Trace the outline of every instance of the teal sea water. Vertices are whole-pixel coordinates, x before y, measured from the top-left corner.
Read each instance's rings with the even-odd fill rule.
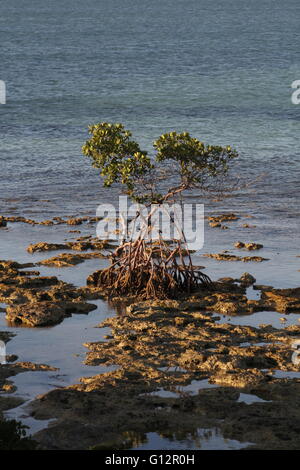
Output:
[[[151,142],[166,130],[187,130],[208,143],[232,144],[241,152],[240,171],[251,178],[265,174],[253,187],[225,205],[260,212],[272,218],[278,216],[288,224],[289,219],[299,217],[300,133],[300,107],[291,103],[291,83],[300,78],[300,5],[298,0],[214,0],[151,0],[54,0],[42,2],[38,0],[2,0],[0,6],[0,78],[7,84],[7,105],[0,105],[0,172],[1,178],[0,207],[3,214],[34,215],[41,218],[53,215],[94,213],[97,204],[117,193],[103,191],[97,174],[81,154],[81,146],[87,136],[86,129],[90,123],[107,120],[122,122],[130,129],[146,149],[151,149]]]

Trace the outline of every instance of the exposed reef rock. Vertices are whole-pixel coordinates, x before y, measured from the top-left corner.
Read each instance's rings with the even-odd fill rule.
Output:
[[[229,214],[223,214],[216,216],[209,216],[208,219],[209,222],[216,223],[235,221],[239,219],[239,218],[236,214],[232,213],[227,213]]]
[[[81,379],[79,384],[53,390],[37,398],[31,405],[31,416],[37,419],[57,419],[35,435],[41,449],[117,449],[134,448],[147,440],[147,434],[153,432],[167,439],[194,440],[201,445],[198,430],[206,430],[206,438],[214,428],[226,439],[234,439],[251,448],[266,449],[300,449],[300,365],[291,359],[295,353],[294,341],[300,339],[300,324],[285,327],[286,318],[281,314],[300,313],[300,288],[286,289],[275,289],[271,286],[255,285],[256,280],[251,274],[245,273],[238,279],[227,277],[213,283],[210,290],[203,290],[176,300],[138,302],[138,298],[118,298],[123,309],[122,313],[107,319],[99,325],[99,341],[85,343],[87,350],[85,364],[95,367],[95,375]],[[86,301],[108,297],[98,284],[99,271],[89,276],[87,287],[78,288],[61,281],[56,276],[40,276],[32,263],[20,264],[13,261],[0,261],[0,301],[6,304],[6,318],[14,324],[37,327],[57,324],[74,313],[87,313],[96,307]],[[111,248],[110,242],[102,242],[89,236],[65,243],[42,243],[30,245],[29,252],[37,253],[59,250],[69,250],[88,253],[65,253],[37,263],[46,266],[73,266],[89,258],[105,256],[100,251]],[[8,378],[20,372],[39,370],[56,370],[50,366],[17,361],[16,357],[7,357],[7,364],[0,365],[0,391],[7,393],[15,391],[14,385]],[[20,222],[44,225],[65,224],[71,227],[92,222],[90,218],[54,219],[37,223],[26,218]],[[262,326],[233,325],[232,316],[239,315],[250,315],[255,312],[261,312]],[[260,257],[240,257],[226,253],[206,255],[220,260],[241,261],[265,261]],[[226,228],[222,223],[238,220],[236,214],[226,214],[208,219],[211,226]],[[21,404],[22,399],[9,395],[0,397],[0,421],[2,410]],[[279,329],[264,323],[264,312],[278,312],[282,323]],[[248,299],[246,287],[251,286],[262,294],[255,300]],[[98,366],[112,366],[117,369],[100,375]],[[6,342],[12,337],[7,333],[0,332],[0,339]],[[110,329],[103,338],[101,328]],[[16,221],[3,218],[4,223]],[[132,305],[124,306],[130,299]],[[286,374],[296,374],[294,379]]]
[[[82,313],[86,314],[97,308],[97,306],[83,302],[73,301],[69,302],[63,301],[59,301],[55,302],[51,301],[43,301],[39,302],[33,302],[7,307],[6,312],[6,319],[10,322],[17,324],[21,323],[25,326],[37,327],[54,325],[60,323],[65,318],[69,316],[73,313]]]
[[[114,449],[131,448],[146,440],[145,433],[156,432],[165,437],[176,436],[192,439],[197,436],[197,429],[217,428],[225,438],[251,443],[253,448],[279,449],[297,449],[300,444],[299,430],[300,414],[300,380],[275,378],[272,370],[299,371],[299,367],[290,360],[293,352],[291,344],[295,338],[300,338],[300,325],[279,329],[269,326],[255,327],[234,325],[227,323],[219,324],[213,312],[201,310],[200,296],[187,298],[183,301],[174,300],[136,303],[128,307],[125,315],[108,318],[99,327],[111,327],[111,333],[106,341],[87,343],[88,352],[86,362],[90,365],[117,365],[117,370],[87,378],[82,378],[80,383],[66,388],[53,390],[37,399],[32,405],[32,416],[38,419],[57,418],[56,422],[34,435],[42,449],[68,449],[83,448]],[[237,291],[242,289],[231,282],[223,283],[219,282],[219,291],[227,291],[230,285]],[[222,294],[248,302],[240,292]],[[253,403],[249,405],[241,400],[241,392],[252,399]]]
[[[206,254],[201,255],[205,257],[213,258],[220,261],[239,261],[248,262],[252,261],[257,262],[267,261],[269,259],[258,256],[250,256],[242,257],[235,255],[225,253],[221,253],[217,254],[208,253]]]
[[[96,238],[87,237],[87,240],[78,240],[73,242],[59,243],[55,243],[41,242],[34,244],[29,245],[27,249],[28,252],[31,253],[49,251],[64,250],[69,249],[77,251],[96,250],[102,250],[113,246],[107,241],[102,241]]]
[[[221,223],[217,222],[209,222],[209,226],[213,228],[220,228],[224,230],[228,229],[228,226],[222,225]]]
[[[106,256],[101,253],[97,252],[92,253],[76,254],[68,253],[64,253],[38,262],[37,265],[43,265],[57,267],[67,267],[74,266],[83,262],[88,259],[97,258],[105,258]]]
[[[228,214],[223,214],[216,216],[211,216],[207,217],[208,223],[209,226],[213,228],[219,228],[225,230],[227,230],[229,227],[221,223],[224,222],[230,222],[238,220],[240,218],[235,214],[231,213]]]
[[[253,285],[256,281],[256,279],[250,274],[246,272],[240,277],[239,281],[240,281],[242,285],[247,286]]]
[[[86,314],[97,308],[96,305],[85,302],[90,299],[102,298],[100,289],[86,287],[78,288],[58,280],[56,276],[37,276],[36,272],[28,271],[25,272],[20,269],[33,265],[25,264],[21,265],[12,261],[0,261],[0,302],[8,304],[6,311],[6,318],[9,322],[20,325],[37,327],[40,326],[50,326],[61,322],[64,318],[69,316],[74,313],[82,313]]]
[[[263,247],[263,245],[262,244],[254,243],[246,243],[238,241],[238,242],[235,243],[234,246],[239,249],[245,249],[250,251],[262,249]]]
[[[261,297],[263,302],[270,308],[276,311],[284,313],[300,312],[300,288],[282,289],[275,289],[271,288],[271,290],[263,290]]]
[[[69,225],[79,225],[85,222],[90,224],[95,223],[102,219],[98,217],[87,217],[63,219],[62,217],[55,217],[51,220],[38,221],[20,216],[11,216],[7,217],[3,216],[0,216],[0,227],[1,225],[1,219],[5,223],[9,222],[12,223],[25,223],[31,225],[46,225],[46,226],[66,224]]]

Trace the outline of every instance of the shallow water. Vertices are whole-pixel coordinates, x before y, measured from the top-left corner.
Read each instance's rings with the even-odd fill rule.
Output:
[[[186,393],[192,395],[196,395],[198,392],[200,390],[212,388],[217,388],[218,385],[210,383],[206,378],[201,380],[193,380],[190,384],[183,386],[178,386],[171,390],[159,389],[155,391],[150,393],[149,395],[156,396],[164,398],[177,398]]]
[[[96,300],[92,301],[98,305],[98,309],[87,315],[78,314],[66,319],[60,324],[53,327],[43,328],[33,328],[11,327],[7,325],[1,313],[0,331],[12,331],[17,334],[6,346],[6,354],[16,354],[19,360],[45,364],[58,368],[58,371],[33,371],[23,372],[9,379],[18,387],[15,395],[20,396],[26,400],[25,404],[16,410],[9,410],[6,415],[10,417],[19,417],[29,415],[26,410],[28,403],[38,395],[43,394],[54,388],[68,386],[79,382],[80,377],[86,377],[113,370],[118,367],[112,366],[108,367],[102,366],[88,366],[83,363],[87,350],[83,347],[83,343],[102,340],[103,335],[108,334],[110,330],[106,327],[100,330],[94,327],[107,316],[112,314],[104,303]],[[34,422],[31,418],[24,423],[29,425],[32,433],[37,430]]]
[[[275,370],[276,371],[272,371],[272,376],[275,378],[296,379],[300,379],[300,372],[287,371]]]
[[[240,395],[238,401],[238,402],[243,403],[247,403],[245,404],[251,405],[252,403],[267,402],[267,400],[264,400],[255,395],[250,394],[240,393]]]
[[[264,347],[268,348],[267,347],[275,345],[282,344],[281,342],[277,342],[275,341],[271,343],[263,342],[257,342],[253,343],[247,342],[241,343],[240,342],[239,347],[246,347],[253,346]]]
[[[26,417],[28,402],[38,395],[46,392],[56,387],[64,387],[78,382],[80,377],[93,375],[115,369],[112,367],[99,366],[94,367],[83,364],[87,350],[83,347],[83,343],[101,340],[103,336],[109,333],[109,328],[98,329],[94,327],[113,313],[107,302],[100,300],[93,300],[89,302],[96,304],[98,308],[87,315],[83,314],[76,314],[66,319],[60,324],[52,327],[30,328],[19,326],[11,326],[5,319],[5,312],[0,313],[0,330],[16,333],[15,337],[5,346],[7,355],[16,354],[20,361],[28,361],[47,364],[57,368],[58,372],[48,371],[42,371],[24,372],[10,379],[17,387],[16,395],[26,399],[26,403],[15,410],[9,410],[6,415],[10,417],[20,417],[30,428],[31,432],[35,432],[44,425],[36,423],[33,419]],[[48,230],[43,227],[34,227],[19,223],[10,225],[9,230],[5,231],[0,246],[0,259],[13,259],[23,263],[28,262],[34,262],[53,256],[59,252],[38,253],[32,254],[27,253],[26,248],[31,242],[44,240],[61,241],[68,235],[69,228],[53,227]],[[46,276],[53,275],[76,286],[84,286],[88,275],[101,266],[102,259],[93,259],[71,268],[52,268],[40,266],[31,269],[37,269],[41,274]],[[0,305],[5,307],[5,303]],[[48,422],[44,422],[45,427]]]
[[[291,103],[291,83],[300,77],[299,52],[299,28],[300,8],[298,0],[281,1],[254,0],[250,2],[231,1],[190,0],[188,5],[182,0],[148,1],[119,0],[108,2],[104,0],[72,0],[44,2],[37,1],[2,0],[0,7],[1,79],[7,83],[7,104],[0,107],[0,173],[2,177],[0,200],[1,212],[48,218],[52,215],[93,215],[97,204],[107,200],[111,201],[118,192],[102,190],[97,171],[91,168],[88,160],[81,155],[81,147],[87,136],[87,125],[101,121],[123,122],[147,150],[151,150],[151,142],[163,132],[171,130],[187,130],[201,139],[212,144],[232,144],[242,153],[238,171],[252,179],[264,174],[254,185],[236,198],[223,204],[226,208],[242,209],[263,219],[265,232],[275,235],[278,230],[287,231],[299,239],[296,228],[299,218],[299,194],[297,190],[299,178],[299,107]]]
[[[185,386],[182,386],[178,387],[178,394],[187,393],[191,395],[195,395],[199,393],[197,392],[200,390],[213,388],[217,388],[219,386],[218,385],[210,383],[208,379],[203,379],[201,380],[194,380],[189,384]]]
[[[194,450],[198,449],[205,450],[212,450],[216,449],[221,450],[238,450],[250,446],[252,443],[242,443],[235,440],[225,439],[218,430],[219,429],[199,429],[193,434],[189,434],[181,439],[176,436],[172,438],[168,437],[168,438],[162,436],[157,433],[146,433],[146,442],[133,448],[136,450],[148,450],[146,449],[155,450],[159,449],[162,450]]]

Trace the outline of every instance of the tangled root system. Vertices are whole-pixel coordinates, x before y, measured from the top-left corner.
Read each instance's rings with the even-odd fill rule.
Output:
[[[107,268],[101,271],[98,280],[98,286],[106,288],[111,296],[138,295],[143,299],[155,299],[176,298],[181,294],[188,294],[199,289],[201,286],[206,288],[210,287],[212,283],[209,277],[200,271],[200,269],[192,265],[190,254],[181,241],[177,240],[170,244],[165,243],[162,239],[154,242],[147,242],[143,239],[137,239],[137,240],[124,243],[119,246],[112,255],[112,264]]]

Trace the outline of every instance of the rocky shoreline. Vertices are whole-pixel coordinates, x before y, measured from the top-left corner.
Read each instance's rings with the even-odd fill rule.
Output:
[[[200,295],[179,301],[141,302],[127,307],[126,315],[110,317],[98,327],[110,327],[111,331],[108,340],[87,344],[86,365],[118,365],[117,371],[81,379],[81,383],[64,389],[54,390],[39,398],[32,405],[32,416],[38,419],[57,418],[56,422],[48,428],[39,432],[35,437],[43,448],[56,449],[60,447],[68,449],[96,447],[118,449],[131,447],[148,432],[155,432],[162,436],[188,435],[200,428],[219,428],[225,438],[251,443],[252,448],[280,449],[285,448],[296,449],[300,446],[299,425],[300,421],[299,408],[300,379],[277,378],[273,371],[299,371],[299,367],[291,362],[292,343],[295,338],[300,338],[300,325],[279,329],[264,324],[259,328],[216,323],[213,306],[204,313]],[[239,401],[240,394],[251,395],[254,402],[249,404]],[[220,283],[221,290],[232,289],[231,283]],[[216,388],[210,388],[210,384],[216,384]],[[189,392],[191,385],[195,393]]]
[[[238,441],[249,448],[268,449],[298,449],[300,444],[300,370],[298,362],[292,360],[295,340],[300,340],[300,324],[277,328],[264,322],[264,312],[277,312],[278,316],[300,312],[300,288],[280,289],[256,284],[255,278],[248,273],[238,278],[223,278],[214,283],[210,291],[203,290],[186,297],[174,300],[140,302],[136,299],[110,299],[114,306],[123,305],[122,312],[106,319],[97,327],[110,329],[110,334],[103,340],[85,344],[87,351],[85,363],[90,366],[116,366],[116,370],[81,379],[79,384],[55,389],[36,398],[30,405],[30,415],[37,420],[56,419],[33,436],[40,449],[111,449],[134,448],[147,439],[147,433],[152,432],[169,439],[196,436],[199,430],[218,429],[224,438]],[[28,245],[28,253],[63,252],[31,264],[5,260],[0,261],[0,302],[6,305],[2,310],[10,324],[37,328],[58,324],[74,314],[86,314],[97,307],[92,300],[107,299],[107,294],[96,285],[97,273],[91,275],[86,286],[76,287],[53,276],[40,276],[38,266],[71,267],[93,258],[107,258],[111,244],[86,236],[62,243],[39,242]],[[8,395],[15,390],[8,378],[26,370],[56,370],[47,365],[19,362],[12,356],[0,368],[0,412],[18,406],[23,399]],[[261,323],[259,327],[231,324],[228,319],[237,315],[249,316],[255,312],[261,312]],[[44,225],[62,224],[77,225],[90,222],[90,218],[66,219],[58,218]],[[7,223],[20,222],[35,225],[31,219],[1,217],[0,221],[4,230]],[[233,214],[209,220],[210,224],[234,221],[240,219]],[[261,249],[261,244],[238,242],[237,249],[256,250]],[[222,261],[235,261],[226,253],[210,256]],[[251,285],[258,295],[255,300],[248,298],[247,289]],[[2,332],[0,338],[4,342],[11,340],[11,334]],[[261,257],[248,257],[250,262]]]

